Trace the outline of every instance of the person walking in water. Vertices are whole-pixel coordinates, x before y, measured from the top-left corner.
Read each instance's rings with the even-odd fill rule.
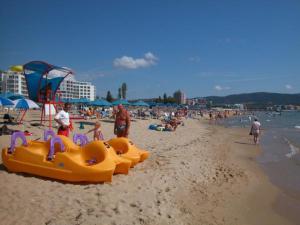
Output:
[[[261,129],[261,123],[257,120],[259,119],[255,118],[253,123],[252,124],[250,132],[251,135],[253,135],[254,140],[253,138],[255,144],[258,144],[259,142],[259,137]]]
[[[123,105],[118,105],[115,121],[114,128],[114,134],[118,136],[116,137],[126,137],[127,139],[129,132],[130,122],[130,118],[129,114],[125,108],[124,109]]]

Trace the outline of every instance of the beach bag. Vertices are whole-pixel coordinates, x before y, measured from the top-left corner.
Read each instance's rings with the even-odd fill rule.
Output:
[[[156,130],[157,126],[158,125],[151,124],[149,127],[150,130]]]

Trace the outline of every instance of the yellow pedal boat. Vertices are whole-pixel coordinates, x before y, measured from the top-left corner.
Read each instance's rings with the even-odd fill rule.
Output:
[[[117,155],[115,149],[107,143],[102,141],[94,141],[80,146],[76,144],[71,140],[65,136],[55,135],[49,140],[41,141],[28,141],[22,132],[15,132],[12,137],[11,147],[2,149],[2,160],[5,167],[12,172],[21,172],[72,182],[111,182],[113,174],[119,173],[126,174],[128,173],[130,167],[136,164],[132,161],[132,157],[125,157]],[[112,142],[118,149],[129,153],[133,150],[128,151],[128,146],[124,144],[116,144],[119,142],[115,140]],[[15,147],[16,139],[21,137],[23,144]],[[125,140],[120,140],[122,143],[126,143]],[[134,151],[138,152],[134,147]],[[142,160],[140,156],[139,161]]]
[[[133,142],[126,138],[114,138],[108,141],[108,143],[109,145],[113,147],[113,148],[119,156],[123,158],[131,161],[131,167],[135,166],[138,163],[143,161],[149,157],[149,153],[148,151],[137,148],[133,143]]]

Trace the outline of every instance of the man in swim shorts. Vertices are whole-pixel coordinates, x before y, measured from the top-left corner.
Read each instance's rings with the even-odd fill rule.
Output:
[[[129,114],[125,108],[124,109],[123,105],[118,105],[117,110],[115,122],[114,129],[114,134],[118,136],[116,137],[126,137],[127,139],[129,132],[130,122],[130,118]]]

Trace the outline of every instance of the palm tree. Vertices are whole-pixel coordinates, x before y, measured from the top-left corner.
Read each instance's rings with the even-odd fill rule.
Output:
[[[112,102],[113,101],[113,97],[110,91],[108,91],[107,94],[106,99],[108,102]]]

